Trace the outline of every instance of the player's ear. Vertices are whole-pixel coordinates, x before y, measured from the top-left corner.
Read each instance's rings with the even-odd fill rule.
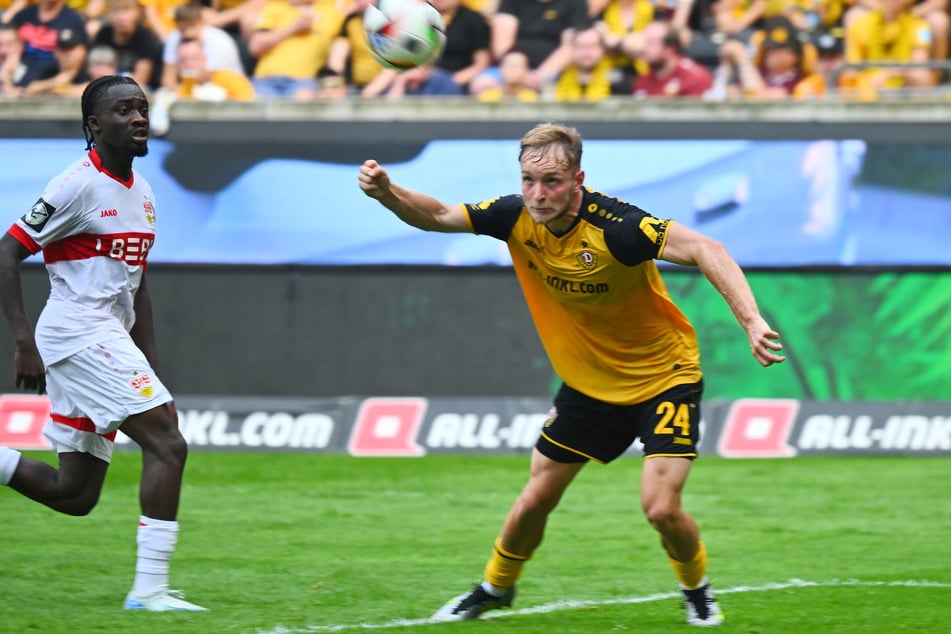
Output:
[[[86,120],[87,126],[90,131],[96,134],[101,130],[101,126],[98,121],[98,117],[95,115],[89,115]]]
[[[575,177],[575,184],[577,189],[579,189],[583,186],[585,174],[584,171],[579,169]]]

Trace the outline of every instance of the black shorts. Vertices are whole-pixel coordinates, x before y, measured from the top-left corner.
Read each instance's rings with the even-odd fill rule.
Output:
[[[677,386],[645,402],[627,406],[613,405],[589,397],[563,384],[554,400],[554,411],[543,427],[536,447],[542,454],[559,463],[573,463],[594,460],[601,463],[608,463],[620,456],[639,438],[644,444],[644,456],[682,456],[695,459],[699,440],[700,404],[703,387],[702,382]]]

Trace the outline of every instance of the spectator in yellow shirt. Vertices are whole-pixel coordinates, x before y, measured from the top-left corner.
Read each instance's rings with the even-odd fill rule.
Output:
[[[370,53],[367,37],[363,24],[363,15],[372,0],[355,0],[331,44],[326,64],[318,75],[319,85],[316,97],[321,99],[338,98],[358,93],[375,80],[383,69]]]
[[[597,101],[612,95],[612,74],[615,66],[607,55],[598,32],[594,27],[575,32],[572,41],[572,61],[561,75],[556,83],[554,97],[556,101]]]
[[[932,34],[926,21],[913,15],[909,10],[912,0],[882,0],[881,6],[865,13],[850,23],[846,32],[845,43],[845,62],[850,63],[879,63],[879,66],[847,74],[848,80],[853,80],[860,89],[870,89],[879,94],[883,91],[906,87],[932,87],[935,83],[934,73],[926,68],[901,67],[900,64],[926,62],[930,60]]]
[[[204,101],[223,101],[227,100],[250,101],[254,99],[255,95],[251,81],[241,73],[229,69],[209,70],[201,42],[193,39],[185,39],[178,45],[178,67],[179,85],[176,95],[178,99],[192,99]]]
[[[257,60],[252,80],[257,96],[263,98],[286,98],[299,99],[312,97],[317,88],[316,76],[326,63],[331,44],[340,30],[345,15],[336,7],[335,0],[268,0],[259,18],[256,29],[249,43],[250,52]]]
[[[949,0],[910,0],[907,4],[907,10],[912,16],[920,18],[927,22],[932,35],[931,40],[930,55],[932,60],[943,60],[948,57],[949,41],[949,28],[951,28],[951,17],[949,17]],[[846,29],[858,18],[870,11],[881,8],[881,0],[855,0],[844,14],[844,25]]]
[[[817,56],[815,72],[811,73],[796,85],[793,94],[794,98],[802,100],[816,99],[827,96],[831,90],[829,82],[833,77],[837,79],[834,89],[838,95],[851,96],[850,88],[834,70],[844,61],[844,42],[830,33],[825,33],[815,38],[814,43],[817,52]]]
[[[640,68],[636,60],[643,51],[643,29],[658,17],[655,13],[655,4],[649,0],[610,0],[596,18],[595,23],[603,44],[611,59],[614,66],[625,75],[628,85],[637,74],[647,73],[647,67],[641,63]],[[685,2],[678,6],[686,6]]]
[[[190,3],[191,0],[139,0],[144,9],[147,26],[165,43],[172,31],[176,29],[176,23],[175,12],[178,7]]]

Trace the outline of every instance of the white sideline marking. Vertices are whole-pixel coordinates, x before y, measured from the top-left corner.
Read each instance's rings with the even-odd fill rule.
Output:
[[[794,588],[859,586],[864,587],[914,587],[951,588],[951,583],[934,582],[925,580],[865,581],[855,579],[819,581],[810,581],[799,579],[792,579],[786,582],[769,583],[761,586],[740,586],[715,590],[716,595],[740,593],[773,591]],[[574,609],[599,606],[646,603],[673,599],[681,597],[680,592],[669,592],[637,597],[580,601],[566,600],[520,609],[511,609],[489,612],[484,615],[482,619],[504,618],[521,615],[542,614]],[[333,632],[341,632],[351,630],[369,630],[427,625],[436,623],[428,619],[397,619],[382,623],[369,623],[298,627],[292,628],[281,626],[268,630],[256,630],[257,634],[299,634]]]

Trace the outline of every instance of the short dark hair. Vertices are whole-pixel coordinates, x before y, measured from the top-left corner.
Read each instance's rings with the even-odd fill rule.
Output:
[[[88,118],[95,112],[102,97],[109,88],[116,85],[128,84],[139,85],[133,78],[122,75],[106,75],[92,80],[83,91],[81,99],[82,129],[87,144],[85,149],[90,150],[96,142],[88,125]]]
[[[202,16],[202,3],[191,1],[180,5],[175,8],[173,14],[173,18],[176,23],[191,23],[200,20]]]
[[[684,49],[684,42],[679,28],[671,23],[666,23],[666,27],[663,38],[663,45],[672,49],[678,54],[682,54]]]

